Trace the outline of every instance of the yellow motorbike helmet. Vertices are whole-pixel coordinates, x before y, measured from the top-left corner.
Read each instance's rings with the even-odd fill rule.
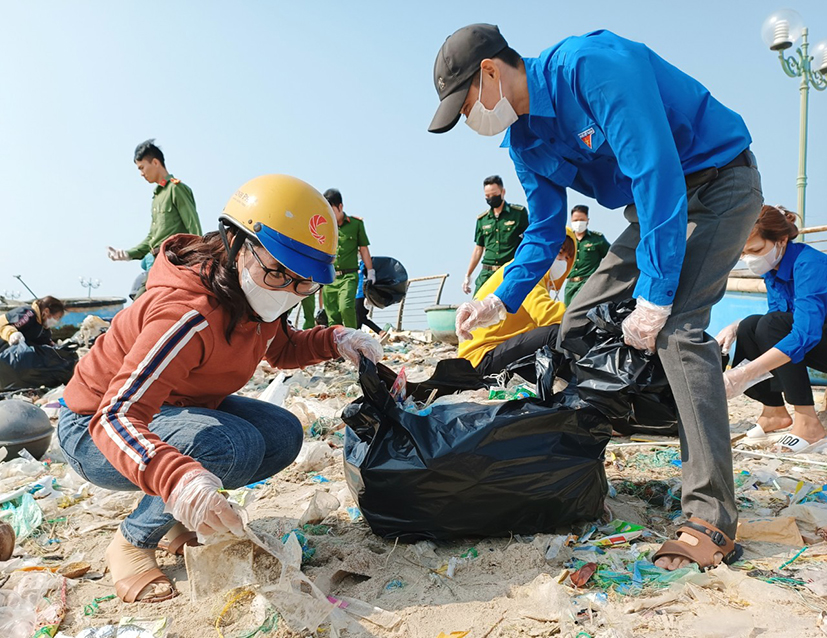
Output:
[[[334,213],[325,198],[314,188],[302,180],[287,175],[271,174],[252,179],[238,189],[227,204],[219,218],[221,231],[232,263],[246,238],[254,237],[277,260],[287,268],[303,277],[322,284],[332,283],[335,277],[334,263],[338,244],[338,226]],[[226,234],[226,226],[231,226],[242,231],[230,247]]]

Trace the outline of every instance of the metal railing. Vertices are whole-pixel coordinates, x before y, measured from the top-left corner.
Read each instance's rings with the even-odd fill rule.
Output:
[[[450,274],[443,274],[412,278],[408,280],[406,296],[401,302],[383,309],[371,308],[369,314],[370,318],[381,327],[389,324],[397,330],[425,330],[427,326],[426,308],[440,303],[445,281]],[[303,318],[301,306],[298,306],[292,316],[292,324],[301,327]]]

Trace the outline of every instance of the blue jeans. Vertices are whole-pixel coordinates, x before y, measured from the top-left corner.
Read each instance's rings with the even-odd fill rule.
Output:
[[[299,420],[287,410],[262,401],[230,395],[214,410],[204,408],[163,406],[160,412],[149,425],[150,430],[182,453],[192,458],[221,479],[225,488],[234,489],[272,476],[293,462],[300,450],[304,434]],[[102,454],[92,439],[88,427],[93,415],[79,415],[64,407],[60,410],[57,434],[62,451],[71,467],[91,483],[107,489],[119,491],[136,491],[140,489],[118,472]],[[171,515],[164,513],[164,503],[160,497],[145,495],[136,508],[122,523],[121,532],[130,543],[141,548],[155,548],[162,537],[176,523]]]

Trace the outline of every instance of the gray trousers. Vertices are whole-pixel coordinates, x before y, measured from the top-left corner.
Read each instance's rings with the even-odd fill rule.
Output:
[[[711,307],[723,297],[729,272],[735,266],[763,203],[759,173],[756,168],[736,167],[722,171],[714,181],[687,190],[688,216],[686,253],[670,317],[657,339],[657,350],[675,398],[679,416],[683,475],[682,504],[684,515],[698,517],[716,526],[733,539],[738,516],[735,502],[728,411],[721,369],[721,351],[716,341],[705,332],[709,324]],[[567,309],[561,328],[560,345],[579,357],[586,353],[580,338],[588,326],[587,311],[598,304],[626,299],[632,296],[639,273],[635,253],[641,236],[636,210],[632,204],[624,213],[630,225],[612,245],[610,251]]]

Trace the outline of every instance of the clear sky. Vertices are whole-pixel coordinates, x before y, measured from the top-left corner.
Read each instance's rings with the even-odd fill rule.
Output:
[[[717,98],[743,116],[752,133],[768,202],[796,206],[799,92],[759,37],[762,21],[780,5],[774,0],[668,2],[618,1],[470,2],[229,2],[182,0],[175,2],[7,2],[0,23],[0,177],[3,241],[0,250],[0,290],[23,290],[13,275],[20,274],[38,295],[84,296],[78,277],[100,278],[99,295],[125,295],[139,269],[138,262],[114,263],[106,258],[106,245],[129,249],[148,233],[152,188],[140,176],[131,159],[135,144],[154,136],[167,156],[168,169],[193,188],[204,230],[212,230],[227,199],[245,180],[268,172],[292,173],[322,190],[335,186],[343,192],[346,212],[364,217],[374,254],[396,256],[413,276],[449,272],[444,301],[462,301],[460,286],[472,249],[475,217],[485,209],[481,179],[496,172],[505,179],[508,201],[526,203],[506,150],[460,124],[452,133],[436,136],[425,131],[437,104],[431,76],[435,54],[447,35],[465,23],[496,22],[511,45],[524,56],[533,56],[565,37],[604,27],[644,43],[706,85]],[[808,224],[827,224],[827,93],[811,92]],[[813,43],[827,37],[827,1],[801,0],[792,5],[804,16]],[[624,227],[621,212],[593,208],[592,227],[614,238]],[[573,193],[568,205],[588,200]]]

